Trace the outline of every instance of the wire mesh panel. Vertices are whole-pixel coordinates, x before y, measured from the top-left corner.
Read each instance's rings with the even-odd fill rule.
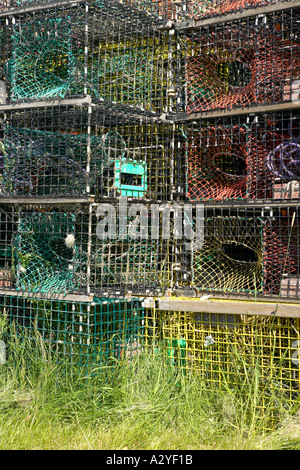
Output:
[[[75,302],[15,296],[0,297],[1,312],[2,317],[7,323],[9,334],[24,343],[29,352],[34,355],[39,353],[50,354],[57,363],[73,366],[83,375],[90,377],[94,374],[99,372],[98,366],[113,367],[117,360],[123,360],[128,361],[142,351],[144,310],[141,300],[111,299],[96,298],[91,302]],[[7,356],[15,354],[8,347]]]
[[[300,271],[299,266],[300,240],[298,207],[288,207],[276,210],[268,220],[264,230],[264,270],[265,274],[264,285],[264,292],[274,294],[286,298],[298,298],[300,290]]]
[[[159,201],[169,201],[175,198],[184,198],[184,185],[185,177],[184,170],[186,139],[184,133],[180,127],[164,122],[149,121],[144,123],[128,119],[124,119],[121,125],[117,126],[112,122],[109,126],[97,127],[102,131],[104,152],[107,164],[101,173],[96,167],[94,172],[98,175],[95,193],[100,197],[106,196],[113,197],[124,196],[146,200]]]
[[[198,214],[193,208],[192,216],[189,220],[196,237],[192,238],[190,244],[184,243],[184,239],[176,241],[176,259],[179,264],[180,268],[176,274],[177,282],[174,275],[173,280],[176,285],[193,289],[200,292],[231,293],[247,293],[258,294],[263,292],[263,222],[260,211],[256,211],[252,209],[215,209],[205,208]],[[201,232],[203,237],[198,237]]]
[[[80,216],[77,210],[50,209],[39,207],[34,210],[19,210],[18,226],[13,241],[13,258],[16,289],[34,292],[57,293],[63,292],[65,293],[77,291],[81,288],[87,290],[87,258],[82,246],[83,232],[89,228],[77,223]]]
[[[160,113],[166,105],[167,70],[166,65],[168,58],[168,35],[153,28],[153,21],[149,21],[147,14],[144,21],[135,21],[121,9],[126,7],[121,2],[108,2],[104,1],[93,4],[83,3],[55,7],[39,11],[26,13],[2,20],[3,42],[8,43],[7,57],[3,58],[9,99],[13,102],[50,99],[55,97],[64,98],[71,95],[90,94],[94,100],[107,100],[116,105],[123,104]]]
[[[125,196],[147,200],[170,200],[176,197],[184,198],[186,136],[180,126],[164,121],[132,115],[106,113],[101,106],[90,107],[85,104],[21,110],[8,112],[2,121],[1,142],[1,173],[0,188],[2,196],[29,197],[44,196],[49,198],[93,195],[99,198]]]
[[[257,117],[249,127],[247,143],[248,149],[248,172],[247,191],[250,198],[293,199],[299,199],[300,195],[299,188],[300,132],[300,122],[299,113],[287,113],[271,113]]]
[[[172,284],[172,230],[162,238],[162,225],[156,225],[156,218],[163,218],[158,205],[155,212],[151,205],[133,204],[102,203],[93,205],[47,205],[15,206],[11,212],[2,210],[1,235],[2,242],[0,280],[3,289],[54,295],[59,294],[87,294],[94,293],[99,296],[132,294],[141,295],[162,295]],[[173,221],[162,221],[167,224]]]
[[[163,239],[162,233],[164,220],[161,215],[159,205],[131,204],[127,205],[126,200],[120,200],[120,204],[98,204],[94,206],[95,212],[92,220],[91,241],[92,252],[91,259],[91,272],[90,283],[92,292],[112,293],[113,292],[130,293],[141,295],[162,295],[169,287],[171,283],[171,270],[170,266],[172,257],[172,231],[166,233]],[[166,223],[173,224],[169,219]]]
[[[14,234],[17,228],[17,212],[13,206],[5,205],[1,204],[0,209],[0,278],[0,291],[9,290],[14,287],[13,262],[13,250],[12,243]]]
[[[210,119],[206,118],[195,121],[184,127],[187,138],[186,157],[187,174],[186,189],[187,198],[193,201],[241,200],[254,199],[261,200],[272,199],[270,200],[299,199],[299,181],[300,121],[298,112],[288,111],[284,112],[273,112],[247,116],[218,118]]]
[[[299,373],[299,348],[300,342],[299,331],[299,318],[289,318],[246,316],[227,314],[218,314],[162,311],[158,310],[146,310],[145,327],[145,343],[156,355],[162,348],[167,368],[180,370],[187,374],[196,374],[201,377],[208,389],[215,390],[222,387],[241,386],[247,383],[250,389],[253,379],[259,390],[257,407],[263,412],[267,409],[273,408],[273,417],[276,417],[277,402],[285,403],[287,409],[298,401],[299,395],[300,378]],[[286,400],[279,400],[280,396]],[[269,423],[271,427],[275,423]]]
[[[114,16],[120,19],[127,17],[132,21],[139,22],[142,24],[163,24],[163,19],[168,18],[173,18],[176,12],[176,7],[172,0],[109,0],[92,0],[88,3],[93,3],[106,13],[113,13]],[[0,9],[15,8],[22,6],[35,6],[37,7],[49,4],[51,8],[51,0],[3,0]],[[81,3],[85,3],[85,0],[80,0]],[[61,3],[67,3],[62,0]],[[73,3],[79,3],[74,0]]]
[[[299,78],[300,68],[300,53],[297,23],[299,15],[299,10],[291,10],[273,14],[214,26],[197,28],[186,34],[186,72],[187,112],[190,113],[216,109],[230,109],[237,106],[242,107],[250,105],[267,104],[292,100],[294,81]]]

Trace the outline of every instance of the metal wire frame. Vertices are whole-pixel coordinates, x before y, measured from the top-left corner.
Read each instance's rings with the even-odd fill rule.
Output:
[[[257,406],[263,415],[272,410],[270,422],[263,422],[266,428],[271,429],[275,426],[279,411],[278,406],[284,403],[287,409],[295,406],[299,398],[300,375],[299,377],[300,331],[299,318],[282,318],[271,316],[264,317],[226,314],[210,314],[174,311],[163,311],[155,309],[146,309],[144,337],[145,346],[156,355],[163,353],[167,367],[187,375],[194,374],[204,382],[206,388],[213,391],[218,389],[234,387],[251,386],[251,381],[255,380],[259,391]]]
[[[1,24],[0,42],[4,44],[1,60],[8,93],[8,102],[32,101],[55,98],[64,98],[71,95],[91,95],[94,99],[160,113],[164,111],[167,100],[166,92],[168,80],[167,66],[169,37],[166,32],[155,30],[152,25],[137,25],[130,21],[130,17],[116,18],[113,13],[96,5],[81,4],[57,6],[50,9],[25,13],[2,19]]]
[[[122,195],[143,200],[167,201],[184,196],[186,137],[182,127],[165,120],[143,119],[133,115],[107,113],[89,105],[75,106],[60,105],[55,107],[7,111],[2,120],[1,145],[1,172],[0,187],[2,196],[26,197],[30,198],[39,197],[49,198],[94,195],[99,200],[104,197],[115,198]]]
[[[96,298],[91,302],[78,302],[62,300],[52,300],[35,297],[28,298],[18,295],[8,296],[0,296],[1,314],[3,323],[5,322],[3,339],[6,344],[6,359],[8,360],[18,354],[16,343],[20,345],[20,350],[26,347],[26,354],[40,358],[50,355],[55,362],[68,367],[72,367],[80,374],[88,378],[100,373],[102,366],[104,373],[110,367],[114,367],[118,360],[127,362],[142,351],[144,310],[141,299],[107,299]]]
[[[207,293],[216,295],[245,296],[249,298],[298,299],[300,290],[300,277],[299,262],[300,244],[298,206],[294,205],[219,208],[201,207],[203,212],[197,212],[199,206],[187,204],[145,204],[121,200],[117,202],[87,204],[11,205],[1,206],[0,255],[0,283],[1,291],[37,292],[51,295],[62,294],[94,294],[98,296],[119,295],[161,296],[184,290],[201,295]]]
[[[111,295],[162,295],[167,292],[172,282],[172,273],[174,262],[171,237],[173,232],[172,227],[169,236],[161,233],[167,225],[172,226],[172,217],[167,221],[154,225],[152,219],[154,212],[153,205],[134,204],[122,205],[118,203],[94,204],[64,204],[60,203],[44,205],[16,205],[1,206],[0,286],[2,291],[10,292],[14,291],[46,294],[53,298],[59,295],[88,295],[93,294],[101,297]],[[158,219],[163,217],[159,204],[154,204]]]
[[[273,212],[272,216],[266,222],[264,230],[264,290],[266,294],[271,293],[278,295],[281,298],[298,298],[300,290],[299,247],[299,210],[298,206],[291,206]]]
[[[171,19],[176,17],[177,5],[174,5],[171,0],[127,0],[123,1],[115,0],[78,0],[80,1],[73,0],[74,3],[87,3],[90,5],[96,5],[103,11],[120,19],[128,18],[133,22],[142,24],[159,25],[164,24],[164,19]],[[56,0],[55,2],[52,0],[3,0],[0,10],[12,9],[14,10],[21,7],[32,7],[37,9],[44,8],[52,8],[54,3],[61,4],[71,3],[72,1],[64,0]]]
[[[296,111],[287,111],[245,115],[235,117],[205,118],[182,125],[186,136],[186,197],[192,201],[205,201],[238,200],[246,202],[248,200],[292,200],[299,199],[300,143],[300,114]]]
[[[175,76],[185,75],[185,84],[179,78],[176,86],[177,97],[185,93],[186,109],[188,114],[217,109],[230,109],[237,107],[271,104],[292,101],[294,92],[293,84],[299,78],[300,68],[300,50],[297,24],[299,17],[299,9],[292,9],[278,12],[220,24],[179,31],[178,34],[181,39],[174,61],[182,70]]]
[[[270,298],[274,299],[285,298],[296,299],[299,295],[299,266],[298,257],[300,244],[298,230],[298,210],[297,205],[290,209],[286,206],[278,207],[254,206],[250,207],[238,205],[225,208],[208,206],[202,206],[202,212],[197,213],[197,204],[189,211],[185,210],[194,233],[187,240],[187,236],[172,240],[173,262],[177,269],[172,271],[172,292],[187,292],[191,295],[211,295],[237,297],[244,297],[249,299]],[[202,231],[202,238],[195,236],[196,230]],[[291,215],[295,212],[294,222]]]
[[[203,235],[201,240],[195,236],[189,242],[184,238],[175,242],[176,250],[174,247],[175,257],[178,267],[173,280],[175,287],[191,289],[199,293],[229,293],[233,296],[242,293],[256,295],[263,294],[263,258],[264,254],[263,247],[263,223],[261,211],[248,208],[215,209],[203,207],[202,220],[197,220],[198,216],[195,207],[189,222],[195,232],[201,230]]]

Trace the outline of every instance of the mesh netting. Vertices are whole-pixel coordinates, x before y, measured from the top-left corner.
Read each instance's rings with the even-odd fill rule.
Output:
[[[248,140],[248,173],[249,175],[247,183],[247,190],[250,198],[272,198],[273,194],[274,174],[268,169],[267,160],[268,156],[273,154],[275,148],[282,140],[282,136],[277,132],[273,132],[264,128],[259,128],[254,126],[249,133]]]
[[[17,289],[44,292],[65,292],[74,291],[78,287],[79,281],[76,276],[76,272],[83,259],[75,240],[75,215],[55,212],[48,213],[40,212],[41,213],[22,214],[19,223],[17,232],[14,237],[13,250],[14,269]]]
[[[11,25],[11,37],[6,40],[11,41],[12,53],[5,67],[10,97],[11,101],[30,100],[37,100],[90,94],[96,102],[108,102],[117,105],[129,106],[154,112],[161,111],[166,102],[167,74],[164,64],[168,57],[168,43],[163,36],[148,26],[143,27],[137,32],[125,14],[119,19],[112,17],[106,4],[104,11],[95,6],[86,13],[83,4],[62,11],[58,8],[48,12],[46,17],[43,13],[27,14],[24,18],[18,17],[16,22]]]
[[[246,198],[247,168],[246,139],[246,128],[237,126],[225,127],[204,126],[199,130],[194,130],[189,140],[188,153],[188,166],[187,183],[188,187],[187,196],[192,200],[239,198]]]
[[[188,16],[189,16],[195,19],[200,19],[206,17],[220,15],[232,12],[242,11],[240,10],[250,8],[266,5],[269,5],[279,3],[284,0],[189,0],[188,5]]]
[[[15,30],[12,36],[13,52],[7,66],[8,77],[11,85],[11,98],[14,100],[20,100],[26,98],[35,98],[35,99],[57,97],[63,98],[69,90],[73,72],[76,64],[76,59],[72,51],[71,42],[71,18],[67,16],[59,18],[40,18],[36,21]]]
[[[98,244],[98,248],[95,257],[95,287],[99,286],[108,288],[114,286],[131,289],[133,288],[148,289],[152,290],[160,286],[161,276],[159,272],[161,261],[159,242],[155,241],[135,241],[128,238],[127,240]]]
[[[202,110],[231,107],[234,105],[244,105],[255,100],[256,66],[254,59],[254,48],[249,39],[248,32],[241,29],[227,29],[219,33],[215,32],[207,33],[198,38],[194,38],[191,48],[193,53],[187,60],[186,71],[187,93],[187,110],[189,113]]]
[[[124,152],[122,148],[125,144],[117,132],[112,131],[100,136],[87,135],[76,133],[42,131],[26,128],[20,129],[8,128],[5,130],[3,143],[4,151],[3,180],[2,184],[5,194],[22,195],[75,195],[85,194],[87,190],[87,184],[95,185],[99,175],[114,162],[117,156],[122,156]],[[87,173],[88,163],[88,145],[91,149],[89,162],[92,170]]]
[[[297,215],[293,222],[293,209],[282,209],[280,217],[274,218],[268,221],[264,230],[264,293],[280,294],[283,297],[298,297],[300,290],[299,244],[300,226]]]
[[[298,46],[289,35],[289,31],[292,27],[287,17],[287,35],[282,35],[282,30],[286,29],[278,21],[279,29],[277,30],[276,20],[270,20],[270,24],[262,26],[254,24],[242,27],[235,25],[229,28],[224,26],[215,30],[211,29],[206,32],[202,29],[195,36],[191,42],[189,55],[186,66],[187,98],[187,113],[222,108],[230,109],[235,106],[244,106],[252,104],[272,103],[290,99],[289,93],[284,93],[284,86],[290,86],[293,80],[297,78],[299,73],[299,57]],[[274,29],[274,34],[270,33],[269,29]]]
[[[193,252],[192,261],[192,285],[200,290],[209,290],[227,292],[260,292],[262,289],[262,276],[263,272],[262,265],[263,256],[262,245],[262,225],[260,219],[229,216],[227,217],[221,217],[209,218],[205,220],[204,239],[204,246],[199,250]]]

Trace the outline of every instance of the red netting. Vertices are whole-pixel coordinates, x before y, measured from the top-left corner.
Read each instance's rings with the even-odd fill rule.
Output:
[[[188,167],[187,182],[188,190],[187,195],[192,200],[216,199],[217,200],[233,198],[246,198],[246,192],[247,169],[246,152],[246,128],[237,126],[227,127],[223,126],[217,127],[213,126],[194,132],[190,138],[188,154]]]
[[[290,90],[294,79],[298,77],[300,71],[299,48],[290,41],[282,39],[280,30],[274,36],[264,30],[257,30],[253,27],[249,28],[226,28],[216,31],[212,31],[195,38],[188,40],[188,47],[191,51],[186,63],[187,103],[187,113],[219,109],[230,109],[237,106],[278,102],[291,99]]]
[[[268,294],[277,294],[281,293],[282,296],[298,296],[300,291],[299,262],[299,238],[300,224],[297,220],[293,223],[292,212],[287,209],[282,209],[280,217],[275,220],[274,219],[268,222],[264,230],[264,292]]]
[[[248,8],[272,4],[281,2],[277,0],[189,0],[188,6],[188,10],[189,16],[195,19],[200,19],[207,16],[211,16],[220,15]]]
[[[250,131],[247,140],[247,158],[248,168],[247,193],[249,198],[264,199],[273,197],[273,192],[274,176],[268,169],[266,164],[268,156],[273,150],[282,140],[282,136],[278,133],[268,131],[263,128],[255,128]]]

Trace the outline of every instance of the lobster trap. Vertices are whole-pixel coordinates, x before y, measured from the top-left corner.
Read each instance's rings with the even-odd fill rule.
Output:
[[[240,200],[272,200],[299,199],[300,195],[299,190],[300,120],[298,111],[277,112],[263,113],[250,116],[228,117],[209,119],[201,119],[186,125],[187,145],[186,155],[187,165],[187,175],[186,194],[188,199],[195,201]]]
[[[170,200],[175,197],[184,197],[184,172],[186,145],[186,138],[181,126],[165,121],[150,118],[143,120],[140,116],[128,115],[110,115],[101,107],[96,106],[91,109],[88,104],[45,107],[8,112],[2,122],[0,191],[2,196],[55,198],[60,197],[86,197],[91,195],[97,198],[115,198],[121,196],[157,201]]]
[[[187,45],[185,70],[186,84],[186,108],[188,114],[219,109],[231,109],[237,107],[254,106],[292,101],[295,91],[293,87],[294,82],[299,78],[300,68],[300,50],[297,24],[299,17],[299,9],[278,12],[231,22],[229,26],[227,23],[188,30],[183,33]]]
[[[1,209],[1,223],[0,278],[1,290],[40,293],[52,296],[73,294],[84,295],[94,294],[98,296],[131,295],[161,295],[168,289],[172,282],[171,266],[173,262],[173,252],[171,239],[161,240],[160,228],[151,222],[151,205],[122,205],[122,199],[120,204],[106,203],[90,205],[86,204],[46,205],[16,205]],[[158,207],[158,217],[162,217]]]
[[[251,388],[251,380],[257,380],[256,384],[259,388],[257,407],[263,412],[272,406],[274,420],[276,416],[278,398],[285,398],[279,402],[284,403],[288,409],[294,405],[299,398],[300,379],[299,374],[299,318],[282,318],[271,316],[200,313],[184,311],[165,311],[158,308],[146,309],[145,322],[145,346],[156,355],[162,352],[167,367],[172,370],[178,370],[187,375],[195,374],[205,383],[205,388],[212,391],[233,386],[242,387],[247,382]],[[275,423],[269,423],[271,428]]]
[[[115,365],[117,360],[127,362],[142,351],[144,312],[141,300],[111,299],[94,298],[92,302],[84,302],[47,299],[39,297],[27,297],[15,295],[11,296],[1,297],[1,308],[6,324],[7,359],[15,355],[16,344],[25,347],[28,354],[46,358],[50,355],[54,361],[65,366],[72,367],[87,378],[99,373],[102,367],[106,370]]]
[[[247,180],[248,172],[247,149],[247,127],[244,119],[228,120],[203,120],[193,123],[187,131],[188,140],[187,155],[187,198],[194,201],[237,199],[245,199],[247,196]]]
[[[200,290],[209,290],[227,292],[249,292],[253,293],[262,291],[262,259],[263,255],[262,246],[262,227],[261,222],[258,217],[251,218],[238,215],[229,215],[225,216],[207,217],[204,237],[205,239],[203,248],[194,252],[192,256],[192,281],[191,285]]]
[[[8,100],[12,102],[48,100],[55,98],[65,98],[71,96],[90,95],[94,101],[108,101],[117,108],[124,105],[157,113],[162,113],[167,103],[166,89],[167,87],[168,35],[154,27],[146,14],[142,17],[132,18],[126,14],[129,10],[123,3],[116,2],[100,2],[59,5],[50,9],[20,14],[2,21],[2,34],[6,57],[2,58],[8,94]]]
[[[249,127],[247,143],[248,165],[248,175],[247,190],[249,198],[282,200],[287,199],[299,199],[300,195],[299,189],[300,129],[300,122],[299,113],[297,112],[271,113],[256,117]]]

